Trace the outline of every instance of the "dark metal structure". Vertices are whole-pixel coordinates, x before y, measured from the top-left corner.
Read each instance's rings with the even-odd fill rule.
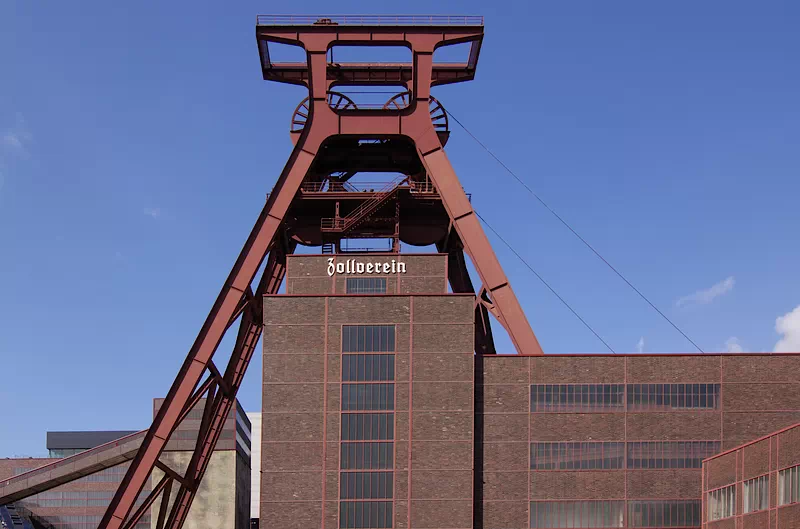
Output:
[[[449,278],[453,293],[476,293],[476,350],[483,354],[495,352],[489,319],[490,312],[507,331],[519,354],[542,355],[542,350],[443,149],[449,135],[447,114],[442,104],[431,96],[431,86],[473,80],[483,37],[482,17],[444,16],[348,16],[344,17],[258,16],[256,34],[264,80],[307,86],[309,95],[295,110],[289,131],[295,146],[253,229],[100,525],[101,529],[131,529],[155,501],[161,502],[156,529],[179,529],[184,522],[262,331],[262,296],[277,293],[285,274],[286,257],[299,245],[323,245],[323,252],[343,252],[342,239],[387,238],[396,253],[401,244],[432,245],[448,255]],[[185,472],[180,473],[158,460],[177,425],[203,397],[206,404],[194,454]],[[406,63],[338,63],[328,56],[334,46],[401,46],[411,50],[412,60]],[[353,86],[398,86],[398,93],[379,105],[360,105],[342,91],[344,87]],[[300,63],[277,63],[270,58],[270,42],[302,47],[307,61]],[[434,50],[453,44],[471,45],[465,62],[441,64],[433,62]],[[238,332],[232,354],[225,369],[215,364],[215,353],[225,333],[238,322]],[[353,184],[350,179],[359,172],[400,174],[397,178],[377,185]],[[138,509],[132,509],[155,467],[165,473]],[[465,255],[469,256],[483,284],[476,291],[468,274]],[[266,258],[263,276],[255,278]]]

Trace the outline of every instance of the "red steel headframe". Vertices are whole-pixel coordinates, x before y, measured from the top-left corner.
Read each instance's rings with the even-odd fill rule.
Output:
[[[542,354],[542,350],[443,149],[432,122],[428,106],[432,78],[447,79],[448,71],[434,73],[433,52],[439,46],[462,42],[481,42],[483,25],[448,25],[446,21],[439,25],[411,25],[257,24],[258,42],[270,41],[303,46],[308,61],[290,82],[306,85],[309,91],[309,117],[288,160],[163,403],[99,525],[100,529],[131,529],[162,494],[156,529],[180,529],[187,515],[256,346],[262,331],[262,296],[277,293],[285,274],[286,257],[297,246],[289,234],[284,219],[324,140],[337,135],[402,136],[412,139],[425,170],[438,190],[450,219],[451,231],[439,249],[453,254],[451,274],[453,291],[474,291],[464,263],[463,250],[469,255],[483,283],[477,297],[477,311],[481,317],[475,335],[491,338],[487,313],[491,312],[504,327],[519,354]],[[332,45],[400,45],[409,47],[414,57],[408,84],[413,97],[408,108],[398,111],[337,112],[327,104],[327,92],[336,79],[330,75],[326,55]],[[176,427],[203,396],[207,396],[195,450],[185,473],[180,473],[158,460]],[[233,351],[224,373],[215,366],[214,356],[225,333],[239,319],[239,328]],[[134,513],[133,506],[155,467],[165,474]],[[268,263],[254,290],[252,286],[264,258]],[[473,68],[478,55],[474,44],[470,60]],[[262,68],[269,69],[271,64],[265,64],[262,54]],[[468,70],[463,80],[475,74]]]

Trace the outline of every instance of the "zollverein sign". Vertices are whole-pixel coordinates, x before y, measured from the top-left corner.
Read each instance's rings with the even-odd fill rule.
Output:
[[[328,263],[327,272],[330,277],[336,274],[389,274],[406,273],[406,263],[397,261],[393,259],[389,262],[359,262],[355,259],[349,259],[343,262],[334,262],[334,258],[329,258]]]

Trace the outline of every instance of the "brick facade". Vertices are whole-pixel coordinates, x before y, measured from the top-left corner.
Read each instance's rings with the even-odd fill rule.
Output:
[[[703,458],[800,421],[800,355],[549,355],[541,358],[512,355],[474,357],[473,296],[447,294],[446,255],[432,254],[421,256],[290,256],[287,261],[287,294],[264,298],[264,357],[261,528],[340,527],[339,481],[342,404],[343,326],[390,325],[395,329],[393,506],[392,528],[501,529],[531,527],[531,510],[557,502],[574,504],[570,509],[611,508],[620,526],[640,527],[651,511],[678,506],[699,520]],[[365,274],[328,274],[328,259],[336,263],[351,259],[381,262],[398,258],[407,263],[406,273],[387,276],[384,293],[347,294],[347,279]],[[587,462],[588,468],[570,468],[582,456],[574,454],[532,469],[532,444],[537,450],[600,451]],[[579,404],[553,409],[532,409],[532,387],[561,392]]]

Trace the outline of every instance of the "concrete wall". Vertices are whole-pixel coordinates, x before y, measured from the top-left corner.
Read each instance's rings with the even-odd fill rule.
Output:
[[[260,508],[261,463],[262,416],[261,412],[251,412],[246,414],[251,422],[251,481],[250,490],[251,494],[250,509],[250,518],[259,518]]]
[[[241,479],[242,473],[241,462],[237,470],[237,461],[240,457],[235,450],[228,450],[213,453],[207,469],[184,525],[184,529],[206,529],[210,527],[244,529],[249,526],[249,516],[237,517],[237,490],[248,489],[242,492],[249,497],[249,479]],[[184,472],[192,456],[192,452],[167,452],[162,454],[160,460],[178,472]],[[151,527],[155,529],[158,518],[160,500],[154,503],[151,512]],[[159,469],[154,469],[151,479],[151,485],[154,486],[164,475]],[[177,492],[177,486],[173,485],[171,496],[172,500]],[[249,467],[245,473],[249,475]]]

